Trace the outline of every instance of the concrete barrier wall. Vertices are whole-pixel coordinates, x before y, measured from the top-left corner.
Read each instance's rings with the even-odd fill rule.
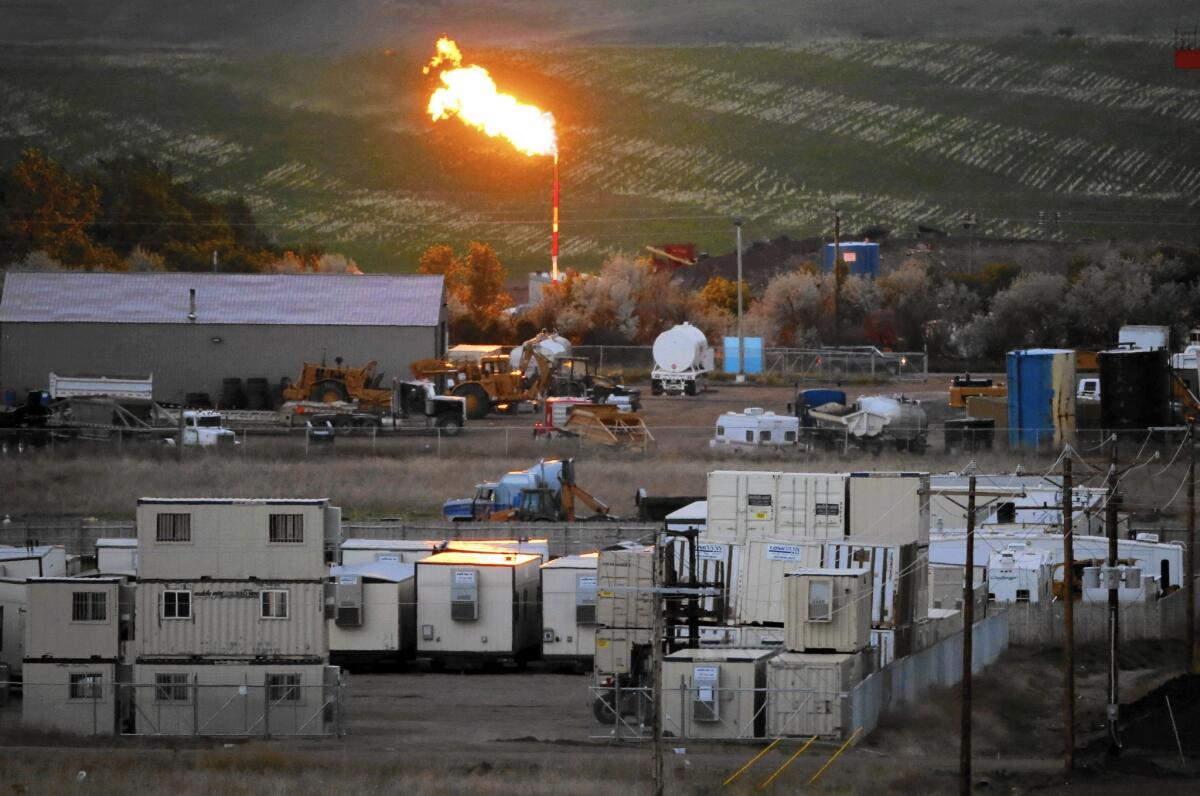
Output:
[[[898,659],[858,684],[851,693],[852,728],[862,727],[864,737],[875,728],[881,715],[903,703],[919,701],[933,686],[947,687],[959,683],[962,675],[962,633],[959,632],[918,653]],[[1009,643],[1008,612],[999,612],[974,625],[973,639],[972,672],[979,672],[997,659]]]
[[[1121,603],[1119,615],[1120,638],[1124,641],[1178,637],[1183,636],[1186,610],[1186,594],[1178,590],[1156,601],[1144,603]],[[1010,641],[1014,646],[1038,646],[1062,644],[1065,632],[1064,604],[1058,601],[1043,603],[1021,603],[1008,606]],[[1109,617],[1107,602],[1075,602],[1073,610],[1074,636],[1076,642],[1082,643],[1107,641]]]

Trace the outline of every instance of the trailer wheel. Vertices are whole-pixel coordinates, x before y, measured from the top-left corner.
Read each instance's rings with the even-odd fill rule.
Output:
[[[658,396],[663,394],[663,390],[662,381],[658,379],[652,379],[651,384],[651,394],[654,396]]]
[[[684,383],[684,387],[683,391],[685,396],[694,396],[697,394],[696,383],[695,381],[688,381]]]
[[[449,437],[457,436],[461,433],[463,426],[463,422],[460,417],[450,414],[442,414],[437,417],[435,421],[435,427],[441,430],[443,434]]]
[[[927,446],[927,441],[925,437],[918,437],[909,442],[909,448],[910,452],[919,455],[923,454],[926,450]]]
[[[594,716],[599,723],[605,725],[612,725],[616,723],[617,719],[617,714],[615,706],[615,696],[611,693],[604,693],[594,700],[592,704]]]
[[[465,398],[467,418],[474,420],[483,419],[491,411],[491,400],[486,390],[479,383],[469,382],[458,385],[453,392],[453,396]]]

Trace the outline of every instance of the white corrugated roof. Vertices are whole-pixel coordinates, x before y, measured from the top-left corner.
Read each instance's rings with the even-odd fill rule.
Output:
[[[415,566],[411,563],[389,562],[374,561],[356,565],[335,565],[330,568],[330,577],[349,576],[356,576],[398,583],[413,577],[415,573]]]
[[[16,272],[7,274],[0,306],[0,322],[150,323],[157,324],[189,324],[190,290],[195,290],[196,324],[402,326],[434,326],[439,321],[443,292],[443,277],[420,275],[288,275],[172,273],[138,274],[69,272]]]

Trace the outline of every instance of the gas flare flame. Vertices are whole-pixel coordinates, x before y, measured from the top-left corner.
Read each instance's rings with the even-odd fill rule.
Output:
[[[440,69],[439,78],[441,84],[430,97],[427,110],[435,122],[455,115],[465,124],[481,131],[490,137],[504,137],[519,151],[529,156],[548,155],[557,156],[557,143],[554,118],[551,113],[521,102],[511,95],[501,93],[486,69],[477,65],[462,66],[462,56],[456,42],[444,36],[437,42],[435,55],[423,70],[427,74]]]

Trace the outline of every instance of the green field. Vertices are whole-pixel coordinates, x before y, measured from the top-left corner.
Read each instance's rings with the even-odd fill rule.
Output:
[[[998,237],[1196,241],[1200,190],[1200,79],[1172,69],[1167,41],[1035,35],[975,40],[816,38],[766,45],[560,47],[540,50],[469,50],[466,60],[488,66],[502,87],[557,114],[562,148],[563,263],[587,270],[611,253],[669,241],[692,241],[713,253],[731,248],[730,216],[743,216],[751,239],[828,233],[833,206],[841,207],[849,230],[876,223],[907,234],[919,224],[957,231],[964,213],[975,212],[981,233]],[[550,161],[521,155],[451,120],[434,124],[422,114],[429,84],[419,71],[427,52],[250,56],[219,48],[108,49],[98,46],[10,46],[0,49],[0,162],[10,164],[21,148],[34,145],[75,166],[121,153],[142,152],[168,162],[211,194],[234,193],[249,197],[265,230],[283,247],[315,242],[352,256],[368,271],[411,271],[421,250],[435,242],[491,241],[513,272],[548,267]],[[1038,224],[1038,210],[1061,213],[1061,223]]]

